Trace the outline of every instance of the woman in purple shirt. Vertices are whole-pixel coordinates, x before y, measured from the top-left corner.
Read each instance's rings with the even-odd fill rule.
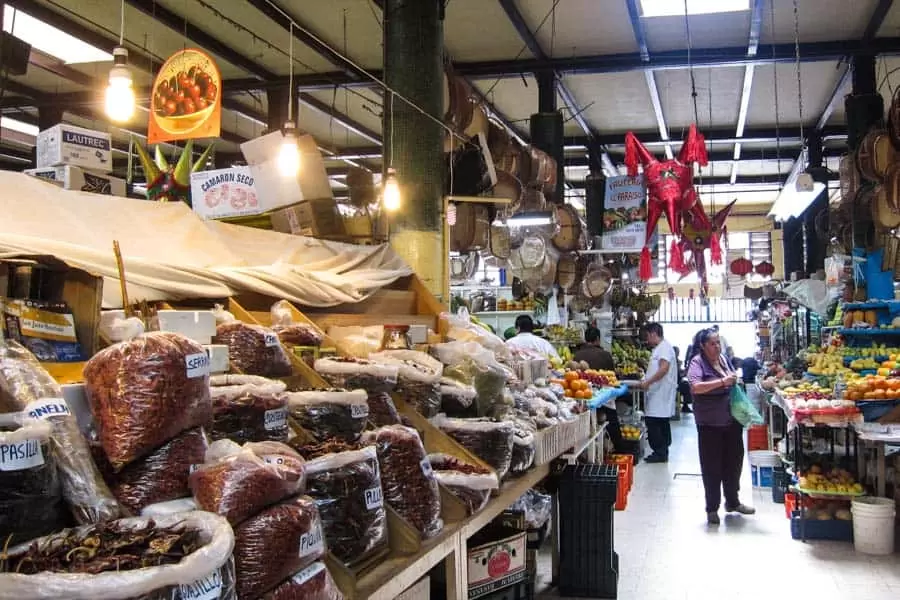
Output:
[[[701,330],[695,339],[701,351],[691,359],[688,369],[688,377],[694,402],[693,408],[698,432],[700,463],[706,499],[707,520],[710,525],[720,524],[718,512],[722,494],[724,490],[726,512],[734,512],[746,515],[754,514],[756,510],[741,503],[738,495],[744,455],[743,428],[730,414],[730,393],[737,380],[736,374],[723,355],[718,332],[712,329]]]

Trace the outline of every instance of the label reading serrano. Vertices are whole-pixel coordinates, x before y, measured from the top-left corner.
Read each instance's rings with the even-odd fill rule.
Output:
[[[365,502],[367,510],[374,510],[383,506],[382,487],[374,487],[364,491]]]
[[[283,429],[287,427],[287,419],[288,413],[287,408],[275,409],[267,410],[264,415],[264,426],[267,431]]]
[[[205,351],[198,353],[185,356],[186,374],[187,378],[193,378],[202,377],[208,375],[210,371],[210,359]]]
[[[0,471],[15,471],[24,470],[43,465],[44,461],[40,441],[36,439],[22,440],[24,441],[0,444]]]
[[[321,555],[324,551],[324,539],[321,527],[318,525],[312,530],[302,535],[300,539],[299,555],[301,558],[314,555]]]
[[[223,588],[223,582],[221,574],[218,569],[206,577],[198,580],[192,583],[178,586],[178,596],[179,600],[218,600],[222,594]]]

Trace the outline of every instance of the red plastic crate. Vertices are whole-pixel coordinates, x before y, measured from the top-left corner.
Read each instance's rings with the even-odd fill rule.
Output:
[[[748,430],[748,451],[763,450],[768,450],[768,425],[756,425],[750,427]]]
[[[627,493],[631,491],[634,481],[634,456],[630,454],[612,454],[604,461],[608,464],[615,465],[619,468],[620,472],[624,470],[626,474],[625,484]]]
[[[630,491],[630,487],[628,484],[628,477],[631,472],[632,467],[626,463],[617,464],[618,468],[618,483],[615,509],[622,511],[627,508],[627,502]]]

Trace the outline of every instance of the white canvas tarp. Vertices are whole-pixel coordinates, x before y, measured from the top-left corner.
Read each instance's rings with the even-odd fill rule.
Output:
[[[213,298],[251,292],[289,299],[301,305],[322,307],[361,301],[380,288],[412,272],[388,245],[366,247],[330,242],[215,222],[203,222],[183,203],[155,203],[60,189],[56,185],[24,174],[0,170],[0,257],[52,255],[70,265],[106,277],[104,305],[113,308],[121,305],[113,242],[118,239],[123,256],[129,296],[132,300],[172,300],[201,297]]]

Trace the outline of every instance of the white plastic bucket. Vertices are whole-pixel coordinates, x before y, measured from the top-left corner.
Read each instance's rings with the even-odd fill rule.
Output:
[[[777,453],[769,450],[749,451],[749,459],[751,470],[751,478],[753,487],[766,488],[772,488],[774,480],[774,468],[781,465],[781,461]]]
[[[852,500],[851,510],[853,518],[854,541],[855,549],[859,552],[874,555],[891,555],[894,549],[895,520],[896,508],[894,499],[875,497],[862,497]]]

